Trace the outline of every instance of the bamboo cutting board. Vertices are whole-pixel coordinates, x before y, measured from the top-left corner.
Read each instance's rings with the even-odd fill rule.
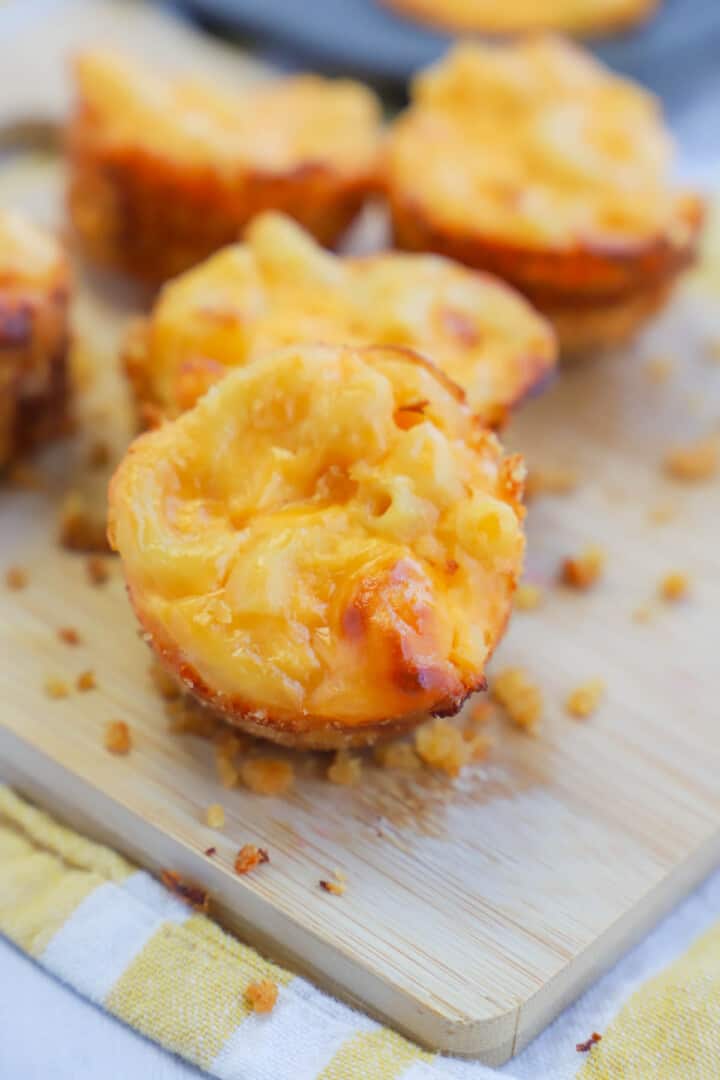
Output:
[[[427,1045],[500,1063],[526,1045],[560,1010],[714,866],[720,852],[720,757],[716,645],[720,606],[719,481],[680,488],[664,477],[659,464],[668,445],[717,430],[720,416],[720,368],[707,344],[720,334],[720,318],[703,286],[688,288],[634,349],[569,368],[543,398],[528,405],[505,438],[539,466],[575,465],[582,483],[573,495],[538,499],[530,511],[528,578],[549,587],[543,609],[517,614],[493,667],[522,664],[542,687],[546,704],[543,731],[536,740],[499,724],[493,754],[454,782],[427,772],[413,778],[368,766],[361,787],[341,790],[324,780],[322,755],[295,756],[298,781],[290,796],[267,798],[218,786],[209,743],[172,734],[147,674],[149,658],[127,603],[117,562],[106,586],[89,585],[83,558],[60,550],[55,541],[58,505],[64,489],[88,484],[85,451],[94,438],[109,439],[120,452],[131,430],[114,354],[124,323],[143,298],[105,279],[81,277],[75,366],[81,377],[81,431],[74,443],[45,455],[50,491],[0,491],[0,571],[20,563],[31,579],[23,591],[0,590],[0,776],[86,833],[110,843],[154,871],[167,866],[203,883],[213,895],[217,917],[249,941]],[[27,208],[44,221],[58,220],[61,176],[55,161],[18,160],[0,176],[0,203]],[[607,550],[607,575],[598,589],[582,595],[552,587],[558,562],[589,542]],[[596,715],[581,724],[564,714],[563,698],[579,683],[598,675],[607,681],[607,697]],[[42,690],[48,676],[69,679],[88,667],[96,673],[98,690],[51,701]],[[673,568],[692,575],[692,596],[673,608],[653,600],[660,577]],[[132,726],[135,747],[127,758],[112,758],[103,748],[103,727],[117,717]],[[231,871],[235,852],[246,841],[268,848],[271,864],[242,879]],[[317,884],[338,868],[348,876],[345,896],[326,895]],[[228,820],[222,834],[205,827],[205,807],[219,800]],[[84,643],[72,649],[58,640],[57,627],[76,626]],[[660,506],[675,515],[662,525],[648,519]],[[631,615],[649,602],[649,619],[637,623]],[[667,378],[652,359],[669,358]]]

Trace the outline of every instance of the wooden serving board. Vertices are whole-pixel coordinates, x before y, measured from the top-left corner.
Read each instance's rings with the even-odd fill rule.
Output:
[[[534,739],[498,723],[493,754],[454,781],[426,772],[412,778],[368,765],[361,787],[343,790],[324,780],[322,755],[295,756],[298,782],[287,798],[268,798],[219,787],[209,743],[172,734],[148,676],[148,652],[137,634],[116,561],[108,585],[89,585],[83,558],[60,550],[55,542],[58,505],[64,489],[88,484],[84,452],[93,438],[110,439],[120,452],[130,433],[125,392],[114,361],[118,335],[140,298],[116,283],[81,276],[75,319],[78,341],[75,364],[82,376],[81,431],[74,443],[45,455],[51,491],[0,491],[0,571],[20,563],[31,578],[23,591],[0,590],[0,776],[86,833],[110,843],[153,871],[167,866],[203,883],[214,897],[214,913],[241,936],[429,1046],[500,1063],[519,1050],[715,865],[720,851],[720,736],[718,732],[717,619],[720,609],[719,482],[679,487],[664,477],[659,463],[667,446],[717,429],[720,415],[720,368],[706,344],[720,326],[709,292],[689,287],[634,349],[569,367],[544,397],[528,405],[505,438],[539,466],[574,465],[582,481],[574,495],[538,499],[530,511],[528,578],[549,587],[543,609],[517,615],[493,665],[522,664],[542,686],[546,703],[542,733]],[[17,161],[0,176],[0,203],[23,206],[45,220],[58,220],[61,177],[56,162]],[[607,577],[585,595],[552,586],[559,560],[590,542],[607,550]],[[607,698],[595,716],[582,723],[564,713],[564,696],[579,683],[598,675],[607,681]],[[692,597],[673,608],[653,600],[662,574],[685,569],[693,581]],[[98,689],[51,701],[42,689],[48,676],[68,679],[91,667]],[[111,757],[103,748],[103,727],[117,717],[130,724],[135,746],[127,758]],[[231,869],[236,850],[247,841],[269,849],[271,863],[241,879]],[[317,884],[337,867],[348,876],[345,896],[326,895]],[[228,823],[220,834],[203,824],[207,805],[220,801]],[[84,644],[72,648],[58,641],[58,626],[77,627]],[[661,355],[672,364],[666,382],[658,381],[648,361]],[[658,506],[671,506],[676,515],[663,525],[648,520]],[[633,622],[632,612],[651,601],[648,621]]]

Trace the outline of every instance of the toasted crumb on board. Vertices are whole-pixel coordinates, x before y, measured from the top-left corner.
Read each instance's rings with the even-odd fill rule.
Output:
[[[271,796],[285,793],[292,785],[294,781],[294,771],[292,765],[285,760],[274,758],[256,758],[243,761],[240,766],[240,775],[243,782],[253,793]]]
[[[78,646],[81,642],[81,637],[78,631],[74,627],[68,626],[58,627],[57,634],[59,640],[65,644],[72,646]]]
[[[250,872],[260,865],[269,862],[269,855],[266,850],[253,844],[245,844],[237,853],[234,864],[234,869],[237,874],[242,875]]]
[[[576,1051],[582,1053],[586,1053],[597,1043],[602,1040],[602,1036],[596,1032],[593,1032],[591,1036],[586,1041],[576,1044]]]
[[[720,443],[716,437],[706,437],[687,444],[672,448],[664,455],[663,464],[665,472],[673,479],[688,483],[701,482],[716,476],[720,467]]]
[[[21,590],[27,587],[29,580],[29,575],[25,569],[17,565],[13,565],[6,570],[5,577],[5,582],[8,589],[15,590]]]
[[[341,896],[346,892],[346,884],[344,880],[336,880],[322,879],[318,882],[321,888],[332,895]]]
[[[327,777],[332,783],[343,786],[353,786],[359,783],[362,777],[362,763],[359,757],[344,750],[338,750],[335,755],[333,760],[327,771]]]
[[[169,870],[161,870],[161,882],[167,889],[194,909],[202,913],[207,913],[209,909],[209,896],[207,892],[202,886],[184,879],[179,873]]]
[[[590,545],[577,556],[565,558],[561,565],[559,577],[562,583],[573,588],[581,590],[589,589],[599,580],[603,573],[606,560],[606,556],[602,549],[595,545]]]
[[[278,985],[267,979],[251,983],[246,989],[245,994],[245,1001],[248,1007],[256,1013],[263,1014],[270,1013],[275,1006],[278,996]]]
[[[677,602],[684,599],[688,596],[690,589],[690,580],[686,573],[678,571],[671,571],[662,578],[659,587],[659,592],[662,599],[670,603]]]
[[[223,806],[218,803],[213,803],[207,807],[205,816],[208,827],[215,829],[222,829],[225,824],[225,814]]]
[[[46,679],[44,685],[44,689],[47,696],[52,699],[60,699],[68,697],[70,693],[70,687],[66,681],[58,677],[51,676]]]
[[[402,771],[414,771],[422,767],[422,763],[411,743],[400,740],[378,744],[374,749],[373,754],[374,760],[381,768]]]
[[[132,738],[129,726],[125,721],[117,720],[110,722],[105,729],[104,744],[106,749],[111,753],[117,755],[127,755],[130,751],[132,747]]]
[[[95,675],[92,670],[88,669],[79,674],[76,680],[76,686],[79,691],[86,692],[95,689],[97,685]]]
[[[528,676],[524,669],[517,667],[510,667],[496,674],[491,686],[491,695],[503,708],[513,724],[529,734],[534,734],[538,731],[543,709],[543,702],[541,690]]]
[[[605,682],[601,679],[595,678],[589,680],[573,689],[568,696],[565,703],[568,714],[578,719],[585,719],[595,712],[599,706],[605,691]]]
[[[468,739],[464,736],[463,731],[445,718],[435,718],[418,729],[415,736],[415,747],[418,755],[427,766],[443,772],[452,777],[458,776],[463,767],[472,762],[484,759],[490,748],[490,741],[484,735],[475,735]]]
[[[109,569],[106,563],[100,556],[95,555],[89,557],[86,562],[86,570],[88,578],[91,584],[98,586],[104,584],[109,580],[110,574]]]

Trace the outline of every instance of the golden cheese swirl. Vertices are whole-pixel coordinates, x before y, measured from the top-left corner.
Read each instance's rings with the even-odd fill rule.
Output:
[[[340,258],[324,250],[291,219],[270,212],[256,218],[247,231],[244,245],[233,245],[164,287],[149,320],[133,333],[126,351],[126,365],[140,405],[164,416],[176,417],[229,369],[246,364],[273,347],[298,341],[409,346],[428,355],[465,391],[472,410],[489,424],[503,419],[505,411],[552,371],[555,363],[555,341],[547,323],[513,290],[491,276],[469,270],[442,257],[391,253],[359,258]]]
[[[132,602],[156,652],[195,694],[247,729],[293,744],[328,746],[372,740],[380,732],[413,725],[426,711],[455,712],[467,695],[484,684],[483,669],[504,628],[524,553],[521,498],[524,470],[519,457],[504,458],[496,437],[478,425],[453,385],[409,349],[300,346],[284,347],[228,375],[180,418],[136,439],[111,484],[109,536],[121,555]]]
[[[411,108],[397,121],[390,139],[387,166],[391,198],[441,226],[527,248],[567,250],[587,246],[611,251],[662,237],[679,247],[688,243],[692,229],[686,219],[684,199],[668,185],[672,148],[656,99],[644,89],[611,73],[583,49],[551,36],[538,36],[503,45],[459,44],[437,65],[420,74],[414,82]]]

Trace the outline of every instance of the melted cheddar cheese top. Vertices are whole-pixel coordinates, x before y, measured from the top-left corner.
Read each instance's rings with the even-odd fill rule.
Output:
[[[393,198],[407,201],[428,218],[448,227],[531,248],[622,245],[666,235],[679,245],[688,241],[683,200],[667,186],[672,147],[655,98],[642,88],[611,73],[581,48],[559,39],[540,36],[505,45],[458,44],[442,61],[415,78],[412,107],[399,119],[391,135],[387,163]]]
[[[473,412],[491,422],[555,365],[555,344],[548,326],[519,295],[492,277],[471,271],[440,257],[393,253],[363,258],[339,258],[323,250],[295,222],[274,213],[257,217],[246,232],[246,243],[228,248],[164,287],[151,318],[127,349],[128,365],[140,397],[167,416],[176,416],[190,405],[229,368],[242,366],[274,346],[300,341],[334,343],[404,345],[423,351],[464,389]]]
[[[408,349],[313,346],[285,347],[229,375],[180,418],[136,439],[111,484],[109,534],[121,556],[133,604],[158,653],[199,693],[232,716],[256,716],[290,730],[367,725],[436,708],[454,710],[482,681],[483,666],[504,628],[524,552],[521,498],[524,469],[518,457],[503,459],[497,438],[477,424],[451,384]]]
[[[94,139],[108,148],[137,149],[182,165],[205,165],[220,170],[250,169],[271,174],[308,166],[328,166],[341,172],[374,169],[379,137],[380,107],[375,95],[362,85],[345,80],[329,80],[310,74],[246,86],[242,92],[227,92],[191,79],[169,78],[108,53],[94,52],[82,55],[76,64],[81,110]]]

